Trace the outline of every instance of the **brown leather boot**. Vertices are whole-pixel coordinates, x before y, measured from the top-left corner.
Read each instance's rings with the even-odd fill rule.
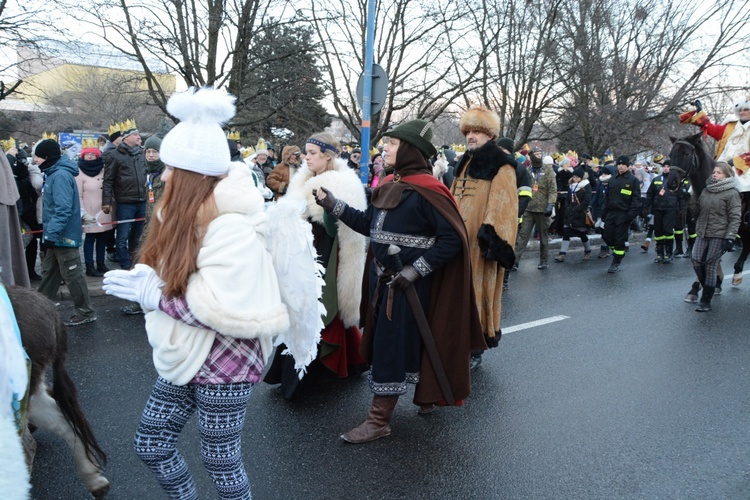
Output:
[[[399,396],[381,396],[375,395],[367,417],[363,423],[339,437],[350,443],[356,444],[369,442],[382,437],[388,437],[391,433],[390,420]]]

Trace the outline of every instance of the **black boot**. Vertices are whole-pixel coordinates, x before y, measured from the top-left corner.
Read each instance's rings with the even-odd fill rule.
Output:
[[[619,270],[619,266],[622,260],[622,256],[616,255],[615,255],[613,259],[612,263],[608,270],[608,273],[617,273]]]
[[[711,300],[714,294],[715,287],[708,286],[704,286],[702,295],[698,306],[695,311],[702,312],[706,312],[711,311]]]
[[[103,275],[104,274],[96,270],[93,263],[86,263],[86,270],[85,274],[88,276],[97,277],[102,277]]]
[[[683,258],[690,258],[692,254],[692,251],[695,239],[693,238],[689,238],[688,240],[687,249],[685,253],[684,255],[683,253]]]
[[[663,249],[664,251],[664,256],[662,262],[664,264],[669,264],[672,262],[673,258],[673,248],[672,241],[668,240],[664,243]]]
[[[692,285],[692,286],[685,298],[684,301],[690,303],[698,303],[698,294],[702,285],[696,280]]]
[[[106,265],[104,260],[100,261],[97,261],[96,266],[98,272],[105,273],[111,270],[106,266]]]
[[[658,240],[656,247],[656,253],[657,255],[654,261],[654,263],[662,263],[664,258],[664,247],[662,242]]]

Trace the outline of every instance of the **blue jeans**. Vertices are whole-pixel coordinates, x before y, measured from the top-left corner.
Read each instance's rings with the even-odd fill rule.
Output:
[[[94,247],[96,247],[96,262],[104,262],[107,233],[105,231],[100,233],[85,233],[84,250],[84,260],[87,265],[94,263]]]
[[[118,261],[122,269],[130,269],[132,265],[131,257],[134,257],[138,248],[140,238],[145,224],[145,220],[138,222],[132,222],[118,223],[116,230],[116,248]],[[138,203],[118,203],[116,206],[116,217],[118,221],[146,217],[146,202],[140,202]]]

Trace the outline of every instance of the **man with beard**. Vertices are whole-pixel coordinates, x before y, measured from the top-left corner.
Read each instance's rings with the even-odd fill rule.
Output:
[[[501,300],[504,272],[513,266],[515,259],[514,247],[520,214],[524,212],[528,203],[519,204],[519,193],[531,193],[530,182],[521,180],[529,178],[525,168],[519,167],[526,176],[518,177],[515,157],[500,148],[496,142],[500,131],[500,122],[498,114],[478,105],[466,111],[459,122],[460,131],[467,139],[467,150],[456,168],[454,181],[451,190],[467,228],[473,273],[473,282],[483,333],[489,347],[497,347],[500,337]],[[481,363],[482,350],[472,351],[471,370],[476,369]]]

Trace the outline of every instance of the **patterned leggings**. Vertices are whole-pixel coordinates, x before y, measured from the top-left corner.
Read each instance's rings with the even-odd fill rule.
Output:
[[[717,282],[717,269],[720,263],[723,252],[723,246],[724,240],[721,238],[705,238],[697,237],[691,256],[692,263],[699,282],[703,285],[716,286]]]
[[[241,449],[241,434],[243,429],[247,403],[254,384],[244,383],[176,386],[159,376],[144,409],[134,441],[136,453],[156,475],[159,482],[170,498],[183,499],[198,499],[198,494],[193,478],[182,456],[176,447],[176,441],[192,413],[197,409],[203,463],[211,477],[221,499],[251,499],[249,481],[242,462]]]

